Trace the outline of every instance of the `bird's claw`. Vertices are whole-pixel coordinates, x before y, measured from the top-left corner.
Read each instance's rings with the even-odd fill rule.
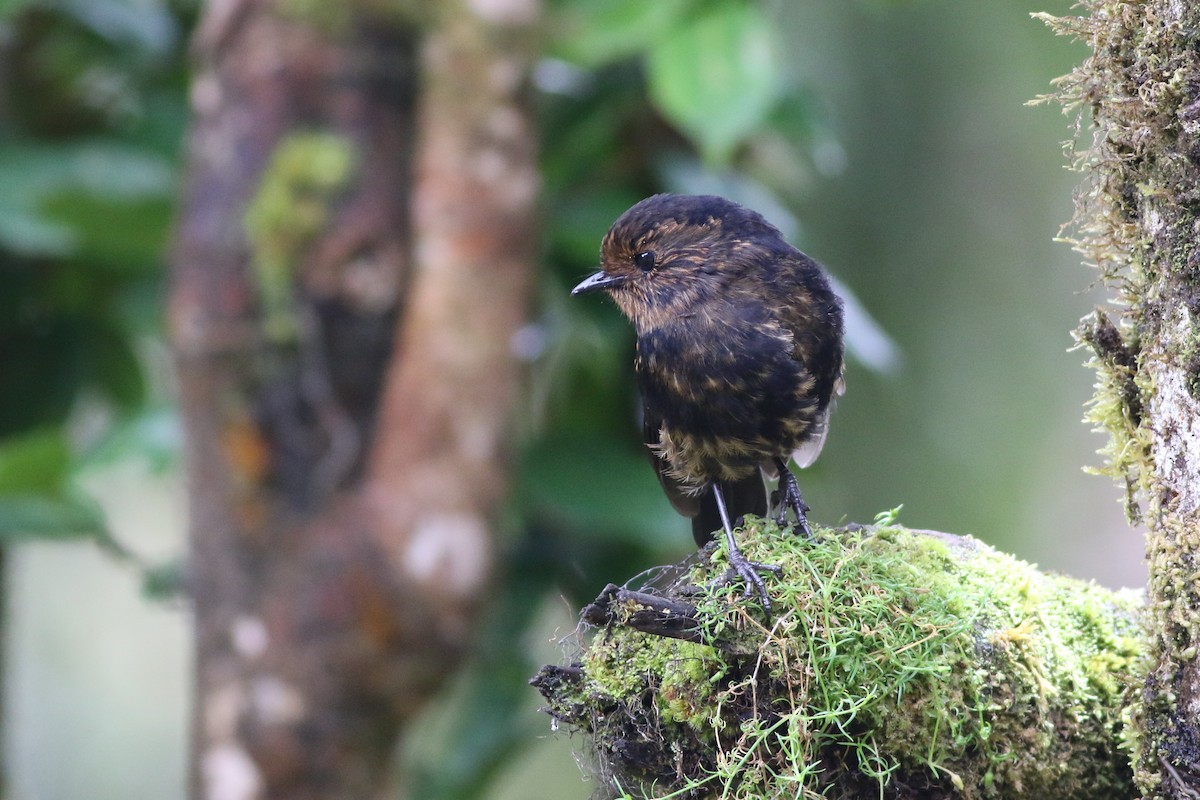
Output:
[[[809,540],[815,538],[807,519],[807,514],[811,509],[802,498],[796,478],[784,464],[780,461],[780,487],[779,492],[783,495],[779,504],[779,513],[776,521],[781,527],[787,525],[787,513],[790,509],[795,516],[794,528],[798,527]]]
[[[772,608],[761,573],[769,572],[777,576],[782,576],[782,568],[777,565],[761,563],[748,560],[736,550],[730,553],[730,565],[722,576],[713,583],[721,585],[730,585],[739,579],[744,583],[745,587],[743,597],[749,599],[753,594],[757,594],[768,619],[772,613]]]
[[[808,540],[815,540],[815,536],[807,519],[807,513],[810,509],[807,505],[801,502],[799,505],[793,508],[796,515],[796,520],[793,525],[793,529],[798,528]]]
[[[777,575],[783,574],[780,566],[750,561],[741,554],[736,541],[720,483],[714,483],[713,494],[723,526],[726,538],[728,559],[730,565],[720,580],[725,586],[740,578],[745,584],[744,597],[749,598],[755,591],[760,597],[764,611],[769,620],[771,616],[771,605],[760,572],[772,572]]]

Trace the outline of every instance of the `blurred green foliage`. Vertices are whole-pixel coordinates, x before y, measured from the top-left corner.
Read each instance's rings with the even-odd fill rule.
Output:
[[[0,371],[0,539],[86,535],[114,548],[97,507],[76,488],[74,477],[85,466],[136,449],[162,456],[161,399],[151,392],[141,347],[159,332],[165,240],[172,215],[187,104],[183,36],[194,15],[190,4],[149,4],[123,0],[27,1],[0,5],[0,264]]]

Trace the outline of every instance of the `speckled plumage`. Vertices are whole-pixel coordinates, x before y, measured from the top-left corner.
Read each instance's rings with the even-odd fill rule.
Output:
[[[703,544],[720,525],[712,488],[719,485],[732,518],[745,513],[766,514],[768,503],[760,472],[773,477],[792,454],[802,467],[814,460],[824,441],[832,396],[841,391],[843,310],[821,266],[785,241],[778,230],[757,213],[721,197],[662,194],[645,199],[622,214],[602,240],[600,271],[579,285],[573,294],[605,290],[630,320],[637,334],[636,374],[644,405],[644,433],[665,491],[676,509],[692,519],[696,541]],[[796,488],[794,507],[803,525],[803,505]]]

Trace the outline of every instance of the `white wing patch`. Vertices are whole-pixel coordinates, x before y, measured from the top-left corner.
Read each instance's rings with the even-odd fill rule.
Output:
[[[814,433],[792,453],[792,458],[799,468],[805,468],[814,463],[820,454],[826,441],[829,427],[828,422],[833,405],[832,400],[814,425]],[[834,397],[841,397],[845,391],[844,375],[839,375],[833,390]]]
[[[799,468],[805,468],[813,464],[820,454],[827,439],[828,427],[829,407],[827,407],[821,416],[814,424],[814,433],[792,452],[792,458]]]

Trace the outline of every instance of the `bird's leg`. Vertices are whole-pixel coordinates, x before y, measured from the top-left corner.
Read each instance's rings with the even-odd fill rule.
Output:
[[[745,583],[744,597],[748,597],[756,591],[762,602],[763,608],[769,618],[771,614],[771,606],[760,571],[770,571],[777,575],[781,574],[782,570],[779,566],[759,563],[750,561],[743,556],[737,546],[720,482],[713,482],[712,487],[719,514],[721,518],[727,542],[727,549],[730,566],[721,580],[725,583],[729,583],[739,576]]]
[[[779,474],[779,480],[782,499],[777,520],[780,525],[784,525],[787,510],[791,509],[795,514],[798,526],[808,538],[812,539],[813,535],[806,516],[810,509],[803,499],[796,478],[788,467],[785,459],[776,457],[775,461]]]

